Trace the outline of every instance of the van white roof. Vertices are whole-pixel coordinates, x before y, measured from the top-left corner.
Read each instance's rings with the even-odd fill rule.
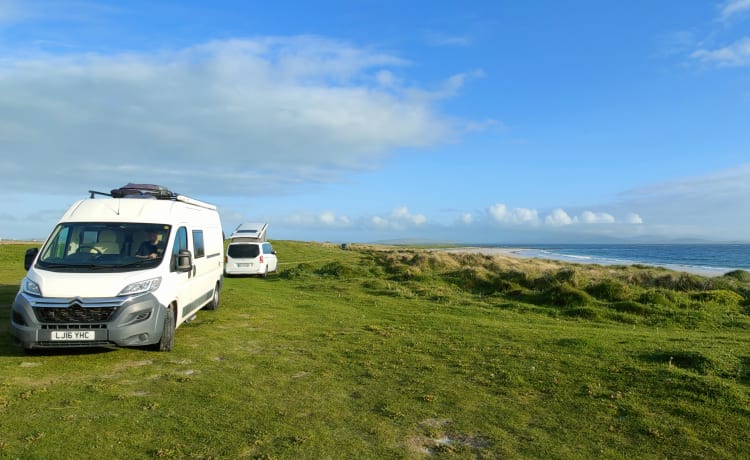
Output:
[[[132,222],[155,223],[173,223],[200,220],[205,213],[216,214],[215,210],[208,207],[176,200],[117,198],[110,199],[86,199],[78,201],[71,206],[61,218],[59,222]]]

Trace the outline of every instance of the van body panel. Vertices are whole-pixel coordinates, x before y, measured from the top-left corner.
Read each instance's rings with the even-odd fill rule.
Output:
[[[77,201],[63,215],[30,266],[12,307],[10,331],[16,342],[26,348],[99,346],[108,345],[125,346],[158,344],[160,340],[168,307],[175,308],[175,327],[190,319],[213,298],[213,292],[223,286],[223,234],[219,215],[214,206],[173,194],[171,199],[127,198],[95,199]],[[180,250],[190,252],[190,270],[178,271],[176,257]],[[154,248],[142,253],[141,247]]]

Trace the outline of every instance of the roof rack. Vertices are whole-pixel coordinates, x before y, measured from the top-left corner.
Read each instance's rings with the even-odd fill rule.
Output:
[[[137,199],[141,198],[167,200],[174,200],[197,206],[215,210],[216,206],[175,193],[162,186],[150,184],[139,184],[129,183],[119,188],[112,189],[110,193],[88,190],[92,199],[97,195],[109,196],[113,198],[133,198]]]
[[[114,198],[146,198],[169,199],[175,199],[177,195],[166,188],[161,186],[149,184],[140,184],[128,183],[127,185],[111,191],[111,196]]]

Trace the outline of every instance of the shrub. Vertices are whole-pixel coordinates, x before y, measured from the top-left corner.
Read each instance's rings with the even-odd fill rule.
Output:
[[[567,316],[581,318],[589,320],[595,320],[599,319],[599,313],[596,309],[589,307],[577,307],[565,311],[565,315]]]
[[[545,300],[551,304],[556,306],[567,307],[575,307],[588,305],[594,303],[594,299],[586,292],[568,284],[552,285],[542,293],[542,300]]]
[[[604,280],[590,286],[586,289],[588,293],[597,298],[609,301],[621,301],[629,299],[629,290],[627,286],[621,282],[616,280]]]
[[[516,283],[526,288],[533,288],[533,280],[529,278],[528,274],[525,272],[513,270],[499,274],[497,278],[513,283]]]
[[[712,302],[724,305],[738,305],[745,300],[744,297],[737,293],[732,291],[721,289],[695,293],[691,295],[691,299],[703,302]]]
[[[684,273],[678,274],[668,274],[655,279],[654,281],[656,286],[679,291],[688,291],[705,290],[710,286],[710,282],[707,278],[692,274]]]
[[[521,293],[526,291],[526,289],[517,283],[515,282],[504,279],[496,278],[494,281],[492,288],[493,292],[498,292],[510,295],[517,295]]]
[[[541,290],[546,290],[552,286],[559,285],[556,279],[554,274],[548,273],[543,273],[542,275],[536,278],[532,279],[529,283],[529,287],[534,289]]]
[[[626,300],[613,303],[611,307],[620,312],[634,314],[642,316],[647,316],[651,315],[655,313],[654,309],[648,306],[633,300]]]
[[[578,287],[580,283],[580,277],[577,271],[571,268],[562,268],[554,275],[554,279],[558,282],[563,283],[567,283],[573,286]]]
[[[667,307],[671,307],[675,305],[675,297],[672,292],[660,289],[651,289],[642,293],[637,299],[640,303]]]
[[[363,271],[360,267],[347,264],[343,264],[339,261],[335,261],[324,265],[316,271],[317,274],[323,276],[330,276],[338,278],[347,278],[355,276],[362,275]]]
[[[279,277],[283,279],[295,279],[305,277],[311,275],[313,271],[312,267],[306,263],[300,263],[299,265],[292,267],[287,268],[279,272]]]
[[[474,292],[479,291],[493,291],[494,289],[493,283],[491,279],[491,275],[485,268],[472,266],[447,274],[448,281],[454,284],[462,289]]]
[[[735,270],[727,273],[722,276],[724,278],[729,278],[746,283],[750,283],[750,272],[743,270]]]

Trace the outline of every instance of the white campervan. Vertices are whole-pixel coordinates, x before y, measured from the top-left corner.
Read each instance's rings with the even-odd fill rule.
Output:
[[[267,223],[243,223],[237,227],[230,236],[230,240],[226,249],[225,264],[225,276],[242,275],[259,275],[265,278],[269,273],[278,271],[278,258],[276,253],[273,249],[271,243],[267,241]]]
[[[140,184],[129,184],[110,193],[92,192],[90,198],[75,202],[62,217],[40,250],[30,248],[26,256],[27,273],[12,306],[11,332],[16,342],[26,349],[41,348],[150,345],[163,352],[173,348],[175,329],[195,315],[200,308],[217,309],[223,281],[223,232],[216,206],[173,193],[163,187]],[[95,198],[103,194],[110,198]]]

